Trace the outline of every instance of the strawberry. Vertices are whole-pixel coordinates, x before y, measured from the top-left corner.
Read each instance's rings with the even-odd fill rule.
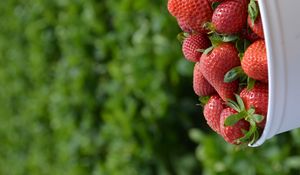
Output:
[[[222,125],[223,125],[225,132],[227,127],[234,127],[240,123],[248,122],[247,123],[248,129],[244,129],[243,136],[238,138],[237,135],[234,137],[239,139],[237,143],[248,143],[253,144],[259,137],[260,128],[257,127],[258,123],[262,123],[265,118],[265,117],[259,114],[257,114],[253,106],[251,106],[247,109],[243,100],[239,95],[235,94],[236,100],[237,101],[234,101],[230,99],[226,102],[227,106],[229,106],[230,110],[229,110],[228,114],[224,115],[227,117],[222,118],[222,113],[221,116],[221,123],[222,121],[220,128],[222,135],[226,138],[227,135],[222,132],[223,129],[221,129]],[[231,109],[233,112],[229,113]],[[231,140],[229,139],[224,139],[227,140]]]
[[[198,50],[203,50],[207,48],[211,45],[210,42],[210,41],[206,35],[204,34],[198,33],[200,34],[192,34],[187,37],[183,42],[182,49],[182,51],[186,59],[190,61],[195,62],[199,61],[200,58],[202,54],[203,53]]]
[[[202,54],[201,58],[200,59],[200,69],[203,75],[207,80],[215,89],[223,100],[225,101],[229,98],[233,98],[234,97],[234,93],[237,91],[238,87],[238,83],[239,82],[235,81],[229,83],[225,83],[224,80],[224,75],[230,70],[234,67],[240,65],[240,60],[238,54],[238,52],[234,45],[230,43],[222,43],[214,48],[210,53],[206,54]]]
[[[189,25],[184,21],[177,20],[178,24],[182,31],[186,32],[190,32],[191,34],[192,30],[191,32]]]
[[[248,24],[252,31],[256,34],[261,38],[264,39],[264,35],[262,22],[260,14],[259,17],[258,15],[254,23],[253,24],[250,16],[251,15],[248,15],[248,19],[247,20]]]
[[[263,40],[258,40],[250,45],[246,50],[245,52],[242,60],[241,63],[242,68],[247,75],[251,78],[262,81],[262,82],[267,83],[268,81],[268,72],[267,57],[266,52],[265,41]]]
[[[240,120],[235,123],[234,125],[230,126],[225,126],[225,120],[230,116],[231,116],[238,113],[238,112],[231,108],[226,108],[221,112],[220,117],[220,130],[221,134],[225,141],[232,144],[240,144],[240,143],[239,139],[243,137],[244,137],[245,134],[244,134],[243,130],[248,131],[250,126],[249,122],[248,122],[243,119]]]
[[[200,64],[201,63],[197,62],[194,67],[193,78],[193,87],[195,94],[197,94],[199,96],[207,96],[211,95],[215,93],[215,90],[204,77],[201,72],[200,69]]]
[[[193,32],[193,31],[202,33],[207,31],[203,28],[203,24],[211,20],[211,17],[213,12],[211,7],[208,1],[206,0],[169,0],[168,3],[168,10],[172,16],[176,17],[176,18],[181,28],[186,32]]]
[[[203,112],[203,114],[206,120],[208,125],[216,132],[219,134],[221,134],[220,129],[220,115],[222,111],[225,107],[225,103],[218,95],[214,95],[210,97],[210,98],[204,107]]]
[[[240,92],[240,96],[242,99],[245,105],[246,110],[247,109],[250,109],[250,107],[254,107],[256,115],[257,114],[259,114],[264,116],[264,120],[257,125],[264,129],[266,118],[268,110],[268,84],[256,83],[253,88],[249,90],[246,88],[245,88]]]
[[[222,2],[221,4],[217,6],[217,7],[213,13],[212,20],[212,25],[215,31],[222,34],[234,34],[240,32],[243,28],[247,21],[247,0],[230,0],[228,1]]]

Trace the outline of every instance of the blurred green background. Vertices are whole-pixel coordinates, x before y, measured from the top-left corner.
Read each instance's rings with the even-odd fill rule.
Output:
[[[169,175],[258,174],[282,175],[283,174],[300,174],[300,130],[282,134],[268,141],[262,146],[257,148],[237,147],[228,145],[208,128],[201,114],[201,107],[197,105],[197,98],[192,91],[192,73],[193,65],[182,58],[180,43],[175,39],[179,29],[174,18],[169,15],[166,9],[167,1],[125,0],[0,0],[0,158],[0,175],[7,175]]]

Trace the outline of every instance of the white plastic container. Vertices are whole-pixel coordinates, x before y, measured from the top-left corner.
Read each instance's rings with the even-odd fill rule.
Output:
[[[280,133],[300,127],[300,0],[258,0],[264,29],[265,40],[266,44],[268,61],[269,81],[269,98],[268,113],[266,125],[261,137],[254,145],[248,145],[253,147],[261,145],[267,140]]]

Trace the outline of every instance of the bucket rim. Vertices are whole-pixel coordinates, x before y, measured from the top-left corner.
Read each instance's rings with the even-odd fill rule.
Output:
[[[285,107],[284,108],[286,98],[285,97],[286,86],[285,69],[285,65],[284,60],[285,56],[284,49],[276,49],[282,47],[283,42],[282,27],[280,24],[280,7],[277,0],[258,0],[259,5],[260,13],[262,20],[265,40],[267,55],[269,84],[268,86],[269,90],[268,109],[266,124],[262,134],[260,138],[253,144],[247,145],[251,147],[256,147],[261,145],[268,139],[272,137],[277,134],[281,126],[284,111]]]

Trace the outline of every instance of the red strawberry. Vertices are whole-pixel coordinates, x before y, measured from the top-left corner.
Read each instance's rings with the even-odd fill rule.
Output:
[[[188,24],[183,21],[177,20],[179,27],[183,30],[181,31],[188,32],[192,32],[189,27]]]
[[[211,17],[213,12],[209,3],[207,0],[169,0],[168,3],[168,9],[171,15],[172,14],[176,18],[179,24],[184,31],[189,32],[195,31],[198,32],[205,32],[205,29],[203,28],[203,24],[211,20]]]
[[[248,24],[254,33],[256,33],[259,37],[263,39],[264,37],[263,27],[262,22],[260,15],[258,16],[257,17],[253,25],[250,15],[248,15],[248,21],[247,19]]]
[[[268,82],[268,72],[267,57],[266,52],[265,41],[263,40],[258,40],[250,45],[246,50],[245,52],[242,60],[241,63],[242,68],[247,75],[252,78],[256,80],[259,80],[266,83]]]
[[[210,41],[206,35],[204,34],[200,34],[200,33],[198,34],[192,34],[187,37],[183,42],[182,49],[182,51],[186,59],[190,61],[195,62],[199,61],[200,58],[202,54],[203,53],[199,51],[199,49],[203,49],[202,50],[207,48],[211,45]]]
[[[200,64],[201,63],[197,62],[194,67],[193,78],[193,87],[195,94],[197,94],[199,96],[207,96],[211,95],[215,93],[215,90],[204,77],[201,72],[200,69]]]
[[[240,64],[240,60],[238,54],[238,52],[234,45],[230,43],[223,43],[218,46],[214,48],[211,52],[207,54],[203,54],[200,59],[200,69],[203,75],[207,80],[215,89],[223,100],[225,101],[229,98],[234,100],[234,93],[237,91],[238,87],[238,83],[239,82],[235,81],[229,83],[225,83],[224,80],[224,75],[230,70],[234,67],[239,66]]]
[[[209,100],[205,106],[204,105],[204,109],[203,113],[208,125],[216,132],[219,134],[221,134],[220,131],[220,115],[224,108],[225,108],[224,105],[225,104],[223,100],[217,95],[212,95]]]
[[[225,140],[226,141],[229,143],[234,144],[239,144],[238,139],[242,138],[244,135],[243,130],[244,130],[248,131],[250,126],[249,122],[248,122],[243,119],[240,120],[232,126],[225,126],[224,123],[227,117],[231,116],[229,115],[237,114],[237,113],[234,109],[230,108],[226,108],[221,112],[220,117],[220,130],[221,134]]]
[[[257,124],[262,128],[264,128],[266,120],[268,109],[268,85],[266,84],[258,83],[257,82],[251,90],[249,90],[246,88],[241,91],[240,96],[242,99],[245,105],[246,110],[250,109],[251,106],[254,107],[256,115],[257,114],[259,114],[264,116],[265,117],[263,121]]]
[[[219,5],[218,5],[213,14],[212,19],[212,23],[214,27],[216,32],[224,34],[234,34],[240,32],[243,28],[246,23],[247,19],[247,0],[231,0],[223,2]]]

